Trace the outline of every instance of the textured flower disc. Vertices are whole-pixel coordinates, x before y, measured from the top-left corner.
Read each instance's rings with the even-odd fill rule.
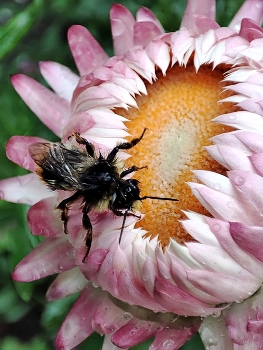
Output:
[[[127,161],[127,165],[149,166],[148,168],[137,172],[135,176],[141,183],[142,196],[147,195],[164,197],[177,198],[179,202],[156,200],[144,200],[140,209],[146,215],[137,225],[148,231],[148,235],[154,236],[159,235],[162,245],[168,245],[170,236],[181,243],[192,238],[187,234],[178,220],[185,219],[183,210],[191,210],[203,214],[210,215],[193,195],[187,182],[195,180],[192,170],[197,169],[210,170],[218,173],[225,174],[225,169],[208,154],[204,147],[212,143],[208,140],[215,135],[229,131],[229,127],[211,122],[212,119],[221,114],[234,111],[236,109],[231,103],[217,103],[221,99],[226,97],[226,93],[222,93],[224,73],[230,68],[221,64],[214,71],[210,65],[200,67],[197,73],[191,62],[187,68],[176,65],[168,70],[166,76],[157,71],[158,79],[151,85],[146,83],[148,95],[136,97],[139,109],[134,108],[121,114],[130,120],[127,124],[130,134],[134,137],[140,135],[144,126],[149,129],[140,143],[128,152],[133,156]]]

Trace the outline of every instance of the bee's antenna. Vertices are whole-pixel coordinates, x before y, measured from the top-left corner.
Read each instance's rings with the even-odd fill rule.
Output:
[[[149,196],[145,196],[140,198],[141,201],[147,199],[151,199],[164,200],[175,201],[179,201],[178,199],[172,198],[161,197]]]

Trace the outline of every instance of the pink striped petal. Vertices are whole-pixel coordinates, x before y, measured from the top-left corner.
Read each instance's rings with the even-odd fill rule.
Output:
[[[236,244],[244,250],[248,252],[254,256],[263,263],[263,231],[262,227],[253,226],[255,227],[250,226],[240,223],[236,222],[232,222],[231,224],[230,222],[230,233]]]
[[[187,277],[192,284],[197,288],[204,291],[209,294],[217,298],[222,300],[222,303],[230,303],[234,301],[241,302],[249,296],[253,294],[259,287],[259,281],[251,280],[246,281],[246,290],[243,289],[244,280],[230,275],[226,275],[216,272],[196,270],[197,271],[190,271],[187,273]],[[204,316],[211,314],[204,311]],[[222,286],[224,287],[222,290]]]
[[[208,304],[209,305],[216,305],[221,304],[222,300],[221,298],[217,298],[207,293],[200,289],[195,287],[187,278],[187,272],[192,269],[188,267],[183,268],[181,263],[179,262],[174,262],[173,260],[171,270],[172,268],[172,274],[174,281],[182,290],[186,291],[190,291],[193,296],[197,298],[201,301]],[[195,269],[192,270],[196,270],[196,267]]]
[[[42,75],[58,96],[70,102],[72,98],[73,93],[78,83],[79,77],[75,74],[68,68],[56,62],[47,61],[45,62],[40,62],[40,70]]]
[[[185,316],[205,316],[217,311],[221,311],[221,308],[214,308],[207,304],[194,297],[189,293],[182,290],[168,281],[167,280],[156,277],[155,290],[154,298],[167,310],[174,313]],[[217,296],[218,300],[222,300],[218,291],[219,296]],[[189,275],[189,281],[194,284],[191,280]],[[212,280],[210,280],[211,286],[213,285]],[[194,270],[193,274],[198,271],[199,270]],[[206,275],[207,271],[202,274]],[[199,272],[202,273],[202,271]],[[197,287],[200,288],[200,286]]]
[[[13,85],[15,89],[20,96],[29,107],[47,127],[51,130],[57,135],[61,137],[63,129],[67,122],[70,113],[69,104],[67,101],[62,99],[56,95],[50,90],[46,88],[31,78],[21,74],[15,74],[11,79]]]
[[[112,32],[113,40],[114,51],[115,55],[122,55],[128,51],[134,45],[133,40],[133,27],[135,23],[135,19],[131,13],[127,8],[120,4],[114,4],[111,9],[110,13],[111,27]]]
[[[36,166],[35,163],[29,154],[28,150],[28,146],[33,143],[38,142],[45,142],[47,141],[38,137],[24,136],[12,136],[7,143],[6,148],[6,154],[9,159],[15,163],[26,169],[31,171],[34,172]]]
[[[64,234],[63,224],[60,218],[60,211],[55,209],[59,203],[55,195],[51,198],[43,199],[29,208],[27,216],[28,224],[30,231],[33,235],[38,235],[53,238],[58,237]]]
[[[27,282],[37,280],[47,276],[65,271],[75,267],[75,259],[73,254],[73,250],[71,244],[67,241],[64,236],[60,238],[47,238],[41,243],[20,262],[16,267],[12,275],[13,279],[20,282]]]
[[[230,227],[229,223],[214,219],[208,218],[207,217],[207,221],[209,225],[211,230],[214,234],[225,251],[240,265],[241,269],[243,268],[250,272],[247,276],[246,282],[250,280],[252,284],[257,281],[260,285],[263,274],[261,262],[253,256],[247,253],[236,244],[232,237],[230,233]]]
[[[107,60],[108,56],[99,44],[85,27],[78,25],[73,25],[68,32],[68,42],[73,56],[77,67],[79,71],[80,75],[84,75],[88,74],[97,68],[102,66]]]

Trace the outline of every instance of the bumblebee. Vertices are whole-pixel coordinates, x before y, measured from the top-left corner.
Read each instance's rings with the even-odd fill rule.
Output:
[[[116,146],[110,151],[106,157],[102,156],[100,152],[97,154],[92,143],[80,136],[79,132],[74,132],[70,138],[74,138],[79,147],[70,142],[64,143],[60,142],[56,143],[34,143],[29,146],[29,153],[36,164],[36,172],[39,176],[51,190],[55,190],[74,191],[74,194],[62,201],[57,207],[61,212],[61,219],[64,225],[64,232],[67,233],[67,227],[70,205],[78,200],[82,200],[82,224],[87,233],[85,238],[86,248],[86,253],[82,261],[84,262],[89,253],[92,241],[92,225],[88,215],[91,210],[99,211],[110,210],[117,216],[123,216],[123,221],[120,233],[119,241],[120,243],[126,220],[128,215],[132,215],[136,216],[133,210],[136,203],[147,199],[155,199],[176,201],[178,199],[147,196],[140,197],[139,181],[135,179],[125,179],[125,176],[147,167],[140,167],[134,166],[124,169],[124,163],[117,158],[117,155],[120,150],[126,150],[130,149],[140,142],[144,135],[147,129],[145,128],[139,138],[135,138],[129,142],[125,142]]]

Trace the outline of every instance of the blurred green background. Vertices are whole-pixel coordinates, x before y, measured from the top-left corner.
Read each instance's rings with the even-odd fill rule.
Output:
[[[10,75],[17,73],[24,73],[45,84],[38,70],[38,61],[53,60],[70,67],[73,71],[77,72],[67,43],[67,30],[73,24],[80,24],[86,26],[110,56],[112,52],[112,46],[109,15],[110,7],[116,1],[106,0],[55,0],[51,1],[39,0],[32,1],[22,0],[1,0],[0,9],[0,118],[1,127],[0,142],[1,179],[27,173],[6,159],[5,152],[5,143],[13,135],[35,135],[55,141],[55,136],[42,124],[38,120],[18,96],[10,84]],[[11,280],[10,276],[16,264],[39,243],[39,239],[31,235],[27,228],[26,219],[27,206],[0,201],[0,346],[0,350],[15,349],[45,350],[54,349],[54,340],[60,326],[77,296],[69,297],[59,301],[49,303],[45,301],[45,292],[54,277],[30,283],[15,283]],[[125,5],[134,15],[140,6],[145,6],[151,9],[158,17],[166,31],[173,31],[179,28],[181,18],[186,6],[186,0],[160,0],[156,1],[148,0],[128,0],[119,2]],[[244,0],[217,0],[217,21],[222,25],[227,25]],[[77,347],[78,350],[87,349],[101,350],[102,339],[99,335],[95,334]],[[182,349],[187,350],[199,350],[203,349],[199,336],[195,335]],[[151,340],[134,348],[138,350],[148,349]]]

